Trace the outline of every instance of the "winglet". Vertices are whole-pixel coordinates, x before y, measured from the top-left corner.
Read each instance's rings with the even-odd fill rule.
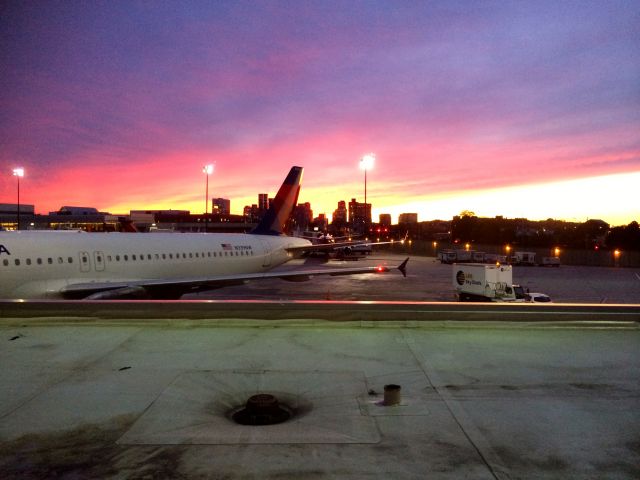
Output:
[[[397,268],[400,270],[404,277],[406,277],[406,266],[408,262],[409,258],[408,256]]]

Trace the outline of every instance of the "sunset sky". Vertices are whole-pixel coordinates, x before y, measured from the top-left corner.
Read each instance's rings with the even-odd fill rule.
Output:
[[[11,169],[22,165],[21,199],[43,214],[65,205],[88,206],[115,213],[154,208],[204,211],[205,164],[216,163],[209,182],[209,196],[230,198],[233,213],[239,213],[262,192],[273,195],[292,165],[306,167],[300,201],[310,201],[315,214],[333,212],[339,200],[364,199],[364,174],[357,166],[362,155],[374,151],[378,160],[368,175],[367,200],[373,203],[373,213],[419,212],[419,220],[448,219],[466,209],[481,215],[581,221],[598,217],[618,226],[640,218],[640,1],[481,1],[262,1],[251,2],[9,1],[0,5],[0,203],[16,203],[16,181]]]

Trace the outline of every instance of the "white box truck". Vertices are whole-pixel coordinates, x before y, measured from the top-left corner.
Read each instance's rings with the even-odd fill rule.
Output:
[[[456,297],[460,301],[491,302],[525,302],[525,293],[523,287],[512,284],[512,265],[494,265],[460,264],[455,263],[452,270],[453,274],[452,279]]]
[[[510,258],[510,262],[515,265],[532,266],[536,265],[535,259],[536,253],[534,252],[524,252],[516,251]]]
[[[560,258],[556,256],[557,257],[542,257],[542,259],[539,265],[540,266],[546,266],[559,267],[560,265]]]
[[[451,264],[455,262],[457,257],[456,258],[456,253],[454,250],[446,249],[447,250],[442,250],[438,252],[438,260],[442,263]]]

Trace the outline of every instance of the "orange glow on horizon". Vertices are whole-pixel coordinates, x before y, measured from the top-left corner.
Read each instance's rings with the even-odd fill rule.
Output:
[[[216,172],[209,178],[209,198],[223,197],[231,200],[232,213],[241,214],[245,206],[257,203],[259,193],[275,194],[287,170],[270,168],[265,172],[257,171],[246,152],[213,154],[195,151],[152,160],[133,161],[123,168],[107,168],[96,160],[74,169],[59,170],[45,178],[37,170],[21,183],[21,203],[34,204],[39,214],[57,210],[63,205],[91,206],[115,214],[125,214],[132,210],[161,209],[188,210],[194,213],[203,213],[204,182],[202,178],[202,158],[225,158],[225,163],[217,161]],[[389,168],[394,162],[380,163],[368,182],[368,201],[373,205],[372,218],[375,223],[380,213],[390,213],[395,224],[400,213],[417,212],[419,221],[439,219],[447,221],[464,210],[470,210],[483,217],[527,218],[533,220],[552,218],[570,221],[585,221],[590,218],[603,219],[613,226],[624,225],[640,218],[640,204],[635,200],[637,187],[640,183],[640,171],[545,183],[534,183],[518,186],[429,193],[419,186],[412,187],[410,174],[404,186],[393,176],[398,174]],[[315,217],[324,212],[330,220],[339,200],[364,200],[364,186],[355,166],[352,170],[324,168],[311,163],[306,169],[299,202],[310,202]],[[271,156],[296,157],[299,146],[280,146],[268,152]],[[5,180],[3,202],[13,203],[14,183]],[[347,136],[337,136],[332,140],[346,145],[352,140]],[[287,162],[303,164],[307,162]]]

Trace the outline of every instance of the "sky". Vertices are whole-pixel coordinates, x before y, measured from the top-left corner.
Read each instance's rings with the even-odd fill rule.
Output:
[[[133,209],[187,209],[199,214],[205,208],[205,164],[216,164],[209,181],[209,197],[229,197],[233,214],[256,202],[258,193],[274,194],[292,165],[306,167],[299,201],[311,203],[314,213],[331,215],[339,200],[364,199],[364,172],[358,168],[361,156],[373,152],[377,162],[367,174],[367,201],[373,204],[374,220],[379,213],[418,212],[419,220],[448,219],[466,209],[480,215],[582,221],[596,217],[620,226],[640,217],[640,1],[335,1],[68,1],[4,1],[0,6],[0,203],[16,203],[17,181],[12,168],[26,169],[20,184],[21,203],[35,204],[36,212],[47,213],[64,205],[89,206],[113,213],[127,213]]]

